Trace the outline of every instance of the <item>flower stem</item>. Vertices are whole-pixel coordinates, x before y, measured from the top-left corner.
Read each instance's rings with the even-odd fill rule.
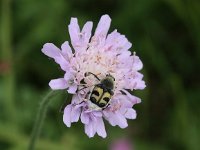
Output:
[[[35,145],[38,137],[39,137],[42,126],[46,115],[47,110],[52,98],[53,98],[53,96],[59,92],[56,91],[50,91],[42,100],[42,102],[40,104],[37,116],[35,122],[32,132],[32,133],[29,145],[28,150],[33,150],[35,149]]]
[[[1,87],[4,89],[3,95],[4,97],[3,104],[5,108],[5,113],[8,114],[13,114],[8,116],[8,121],[17,123],[16,122],[16,109],[14,104],[15,96],[15,76],[14,63],[12,41],[13,34],[12,33],[12,0],[3,0],[0,2],[1,4],[1,8],[0,27],[0,65],[1,63],[4,67],[5,65],[4,69],[0,69],[0,74],[3,74],[3,82],[1,83],[5,84]]]

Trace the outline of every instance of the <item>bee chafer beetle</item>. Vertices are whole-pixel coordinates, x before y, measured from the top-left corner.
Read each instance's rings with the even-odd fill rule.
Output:
[[[96,75],[90,72],[86,73],[86,76],[91,75],[92,75],[101,82],[99,83],[95,85],[94,85],[93,89],[89,92],[88,96],[88,100],[93,104],[97,106],[101,109],[105,109],[109,105],[111,98],[114,94],[114,86],[115,78],[111,75],[110,74],[106,75],[106,77],[100,80]]]

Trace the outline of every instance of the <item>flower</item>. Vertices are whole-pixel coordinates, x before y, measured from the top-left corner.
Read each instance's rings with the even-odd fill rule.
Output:
[[[142,79],[143,75],[137,71],[142,69],[143,65],[140,59],[134,52],[133,56],[129,50],[132,45],[123,34],[122,35],[115,30],[111,33],[107,35],[110,26],[111,20],[108,15],[103,15],[98,24],[94,36],[91,37],[93,23],[89,21],[83,27],[81,31],[78,24],[77,18],[71,18],[71,21],[68,27],[71,40],[72,48],[70,46],[68,41],[64,42],[61,47],[61,49],[57,48],[53,43],[46,43],[43,47],[42,52],[49,57],[53,58],[60,66],[65,73],[64,77],[51,80],[49,84],[52,90],[67,89],[68,93],[73,95],[71,103],[65,107],[64,111],[63,120],[67,127],[71,127],[71,123],[76,122],[80,119],[83,124],[84,124],[85,132],[89,137],[93,137],[96,133],[100,136],[104,138],[107,136],[103,119],[107,120],[112,126],[118,126],[121,128],[125,128],[128,126],[127,119],[136,119],[136,112],[132,107],[136,104],[141,102],[140,98],[135,97],[128,92],[128,90],[145,89],[145,83]],[[89,93],[93,91],[94,87],[108,76],[113,77],[114,81],[113,95],[109,100],[109,104],[103,109],[91,101]],[[86,74],[90,73],[90,75]]]
[[[132,144],[129,139],[123,138],[119,139],[118,139],[114,141],[113,141],[110,147],[110,150],[133,150],[133,148]]]

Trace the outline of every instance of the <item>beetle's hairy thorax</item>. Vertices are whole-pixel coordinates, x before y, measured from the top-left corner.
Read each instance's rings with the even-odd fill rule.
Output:
[[[114,82],[112,77],[108,77],[104,78],[101,82],[100,85],[104,86],[102,87],[110,90],[112,90],[114,89]]]

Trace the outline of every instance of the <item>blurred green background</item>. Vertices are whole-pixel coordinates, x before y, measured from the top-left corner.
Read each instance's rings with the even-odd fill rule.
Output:
[[[59,94],[51,104],[42,130],[40,138],[37,143],[36,149],[41,150],[86,150],[93,149],[97,150],[108,149],[113,141],[119,138],[128,138],[136,150],[200,150],[200,121],[199,117],[200,111],[199,107],[200,101],[200,81],[199,77],[200,55],[200,1],[196,0],[82,0],[0,0],[0,43],[0,150],[23,150],[27,149],[28,144],[31,132],[38,108],[42,98],[49,90],[48,83],[51,79],[55,78],[62,77],[63,73],[57,64],[41,53],[42,45],[48,42],[52,42],[59,47],[64,41],[69,40],[68,30],[67,27],[71,17],[78,17],[80,25],[91,19],[94,23],[94,29],[102,14],[109,14],[112,19],[111,31],[116,28],[121,33],[126,35],[129,40],[133,43],[132,51],[136,51],[138,55],[144,63],[144,68],[142,72],[147,85],[146,89],[142,91],[134,91],[135,95],[142,98],[142,103],[134,107],[138,114],[137,120],[129,120],[129,127],[125,129],[114,127],[106,123],[106,129],[109,136],[105,139],[96,136],[90,140],[85,134],[82,123],[74,123],[71,128],[66,128],[62,120],[62,115],[59,110],[63,102],[67,96],[66,92]]]

